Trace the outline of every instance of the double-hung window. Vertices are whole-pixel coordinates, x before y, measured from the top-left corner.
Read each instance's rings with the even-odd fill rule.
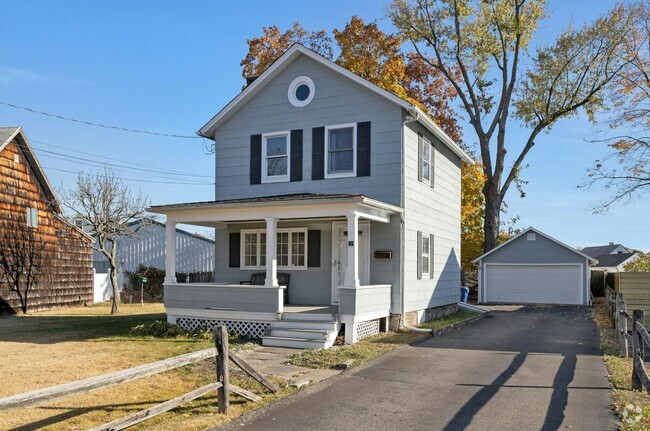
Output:
[[[289,181],[290,175],[290,165],[289,161],[290,147],[290,136],[289,132],[280,132],[276,133],[262,134],[262,153],[263,157],[262,168],[262,183]]]
[[[433,185],[434,170],[433,167],[433,159],[434,157],[433,148],[430,142],[422,138],[421,143],[421,156],[422,154],[420,167],[421,173],[421,177],[422,181],[428,184]]]
[[[330,178],[356,176],[356,159],[357,155],[356,128],[356,124],[346,124],[326,127],[325,133],[326,137],[325,172],[325,178]]]
[[[434,236],[421,231],[417,231],[417,279],[433,279],[434,271],[434,264],[433,260],[434,254]]]
[[[276,256],[278,268],[283,269],[291,269],[306,268],[307,258],[307,228],[292,228],[290,229],[278,229],[277,233],[276,250]],[[266,267],[266,234],[265,230],[241,230],[241,242],[242,240],[241,268],[247,269],[262,268]]]
[[[430,274],[431,268],[431,256],[430,243],[430,239],[429,235],[424,234],[426,235],[422,235],[421,250],[421,255],[422,263],[421,261],[422,273],[422,278],[428,278]]]

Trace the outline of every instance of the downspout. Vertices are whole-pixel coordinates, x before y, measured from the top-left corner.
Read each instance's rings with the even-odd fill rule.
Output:
[[[416,328],[408,326],[406,322],[405,303],[405,267],[404,263],[405,257],[405,220],[404,211],[400,215],[400,302],[401,324],[408,329],[419,332],[431,332],[431,330]],[[401,180],[401,195],[400,202],[401,206],[405,211],[405,153],[406,149],[405,144],[405,136],[407,124],[419,121],[419,114],[413,109],[409,109],[408,114],[403,122],[401,138]]]

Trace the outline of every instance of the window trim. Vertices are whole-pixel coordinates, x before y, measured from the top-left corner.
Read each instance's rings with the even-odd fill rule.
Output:
[[[276,230],[276,234],[284,233],[288,233],[288,266],[277,266],[278,269],[287,270],[308,270],[308,227],[300,227],[298,228],[280,228]],[[245,242],[246,234],[250,234],[255,233],[257,236],[257,242],[256,246],[257,250],[257,262],[260,263],[261,249],[261,244],[259,239],[261,233],[266,233],[266,229],[240,229],[240,269],[245,270],[262,270],[266,268],[266,265],[248,266],[245,265]],[[291,264],[293,255],[291,250],[292,242],[292,234],[297,232],[300,232],[304,234],[304,266],[294,266]],[[276,248],[277,246],[277,238],[276,240]]]
[[[349,123],[345,124],[326,126],[325,129],[324,161],[324,178],[338,178],[357,177],[357,123]],[[330,146],[329,132],[332,130],[346,129],[352,127],[353,141],[352,149],[353,153],[353,164],[351,172],[343,172],[329,173],[329,157],[330,151],[329,144]]]
[[[421,243],[419,244],[420,250],[420,258],[423,260],[420,262],[421,268],[421,273],[422,279],[430,278],[432,269],[431,266],[431,242],[430,238],[431,238],[430,234],[422,232],[421,237]],[[424,272],[424,264],[423,264],[425,257],[428,261],[428,271]],[[425,238],[428,243],[428,253],[424,254],[424,244]]]
[[[292,81],[289,86],[287,94],[290,102],[294,107],[301,108],[306,106],[313,100],[315,93],[315,85],[312,79],[306,76],[299,76]],[[295,93],[297,88],[302,85],[307,85],[310,90],[309,96],[303,101],[297,99]]]
[[[26,223],[28,227],[33,228],[38,228],[38,208],[32,207],[27,207],[26,210]]]
[[[261,167],[262,171],[261,182],[263,183],[290,182],[290,173],[291,165],[290,161],[291,149],[291,135],[290,131],[282,131],[278,132],[266,133],[262,134],[262,146],[261,150],[262,154],[262,160]],[[286,155],[284,156],[287,160],[287,171],[285,175],[273,175],[271,176],[267,175],[268,169],[267,141],[267,139],[277,137],[286,137]],[[280,156],[271,156],[275,158]]]
[[[421,163],[419,167],[422,180],[421,181],[426,184],[430,185],[434,184],[434,168],[434,147],[432,143],[426,138],[422,137],[422,140],[421,140],[423,148],[421,149],[422,153]],[[429,165],[429,178],[425,180],[424,171],[424,167],[425,163]],[[427,162],[424,157],[425,151],[425,146],[428,146],[429,150],[429,159]]]

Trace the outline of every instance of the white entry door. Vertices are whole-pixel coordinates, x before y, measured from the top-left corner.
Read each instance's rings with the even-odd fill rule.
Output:
[[[335,222],[332,226],[332,304],[339,304],[339,287],[344,285],[347,268],[348,240],[347,222]],[[358,243],[358,266],[360,284],[365,285],[369,284],[369,277],[370,243],[370,224],[367,222],[359,222]]]

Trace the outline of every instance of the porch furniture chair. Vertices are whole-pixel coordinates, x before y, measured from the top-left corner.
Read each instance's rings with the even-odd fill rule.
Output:
[[[283,296],[284,303],[289,303],[289,292],[290,274],[286,273],[277,273],[278,284],[285,287],[284,291]],[[251,280],[239,281],[240,285],[264,285],[266,278],[266,273],[253,273],[251,276]]]

